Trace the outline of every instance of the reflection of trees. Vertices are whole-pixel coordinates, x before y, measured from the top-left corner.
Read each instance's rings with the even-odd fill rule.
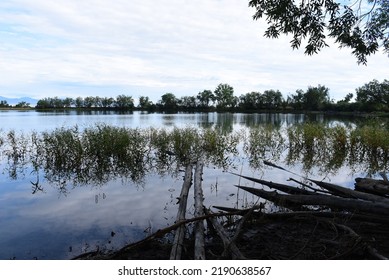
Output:
[[[140,184],[148,173],[168,174],[177,172],[184,165],[201,157],[208,163],[227,168],[233,157],[237,155],[237,138],[231,133],[221,133],[216,129],[175,128],[171,130],[163,129],[130,129],[110,126],[102,124],[80,131],[78,127],[68,128],[61,128],[40,134],[34,133],[31,138],[10,132],[3,148],[7,156],[9,176],[14,179],[25,171],[33,173],[37,176],[36,182],[31,182],[34,190],[41,190],[39,175],[43,173],[46,180],[57,187],[61,193],[66,193],[69,185],[77,186],[89,184],[100,185],[117,178],[128,179],[136,183]]]
[[[338,125],[332,127],[321,124],[315,124],[309,123],[290,127],[288,130],[288,154],[285,161],[290,165],[301,161],[306,172],[315,167],[319,169],[322,174],[336,173],[342,166],[347,166],[354,172],[360,171],[371,174],[386,170],[388,168],[389,152],[389,130],[375,126],[368,126],[358,127],[353,129]]]
[[[246,141],[244,142],[243,149],[248,158],[250,166],[256,169],[263,167],[263,160],[271,160],[275,162],[279,161],[282,153],[284,152],[286,147],[285,142],[286,140],[281,130],[270,124],[266,124],[268,125],[263,125],[256,128],[253,128],[248,131],[248,135]]]
[[[227,169],[233,165],[239,154],[247,158],[250,166],[255,169],[263,169],[263,161],[282,162],[289,166],[301,163],[304,173],[314,169],[323,174],[334,174],[345,166],[355,172],[376,173],[388,169],[389,151],[389,132],[387,128],[379,124],[360,126],[348,126],[312,123],[302,123],[287,127],[269,124],[232,132],[229,127],[198,128],[148,129],[131,129],[100,124],[80,131],[78,127],[63,128],[41,133],[35,132],[29,135],[17,134],[12,130],[0,137],[0,153],[5,159],[0,159],[7,163],[5,169],[11,179],[16,179],[25,173],[32,177],[33,192],[42,191],[42,174],[47,182],[57,187],[61,193],[66,193],[71,185],[75,186],[89,184],[100,185],[117,178],[128,179],[138,184],[142,183],[147,174],[176,174],[183,165],[201,158],[208,164]],[[232,115],[224,115],[233,123]]]
[[[227,132],[230,133],[233,131],[234,119],[234,114],[230,113],[220,113],[222,114],[218,114],[217,117],[215,125],[216,128],[223,132]]]

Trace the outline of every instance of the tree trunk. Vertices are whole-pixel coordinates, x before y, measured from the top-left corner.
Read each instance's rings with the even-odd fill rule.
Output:
[[[192,166],[190,163],[186,168],[184,181],[179,199],[179,207],[176,220],[176,223],[185,220],[185,216],[187,205],[187,201],[189,190],[191,185],[192,177]],[[173,245],[171,250],[170,259],[173,260],[180,260],[182,252],[183,244],[185,233],[185,225],[182,225],[175,231],[175,235]]]
[[[203,163],[200,159],[196,165],[194,177],[194,189],[195,211],[195,217],[199,217],[204,215],[204,211],[203,200],[204,200],[202,186]],[[194,259],[196,260],[205,259],[204,238],[204,221],[202,220],[195,223],[195,238]]]

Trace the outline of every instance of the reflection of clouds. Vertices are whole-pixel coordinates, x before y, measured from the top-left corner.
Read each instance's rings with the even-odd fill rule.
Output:
[[[139,239],[139,233],[151,223],[156,230],[173,222],[164,219],[175,217],[176,205],[170,205],[166,208],[166,203],[175,203],[175,201],[170,202],[171,193],[167,190],[175,183],[175,189],[179,189],[180,182],[169,181],[165,179],[165,185],[159,184],[160,178],[156,177],[148,182],[146,189],[138,189],[132,185],[123,185],[119,182],[113,182],[99,189],[94,189],[86,186],[72,189],[66,197],[59,197],[55,189],[45,188],[47,192],[40,196],[33,196],[27,191],[1,195],[2,207],[7,211],[2,211],[1,221],[3,230],[0,231],[2,247],[9,247],[12,240],[16,251],[18,243],[22,244],[26,239],[35,239],[44,241],[38,235],[43,235],[53,238],[52,233],[57,232],[56,238],[57,242],[71,244],[74,236],[83,236],[84,232],[90,231],[90,239],[97,235],[96,240],[102,231],[107,234],[118,228],[125,228],[129,231],[125,236],[129,241]],[[105,199],[99,199],[96,205],[95,194],[106,193]],[[2,259],[8,256],[0,254]],[[18,249],[23,251],[23,247]]]
[[[10,183],[17,191],[0,194],[1,210],[0,216],[2,227],[0,231],[2,252],[0,258],[8,258],[11,253],[20,256],[26,253],[26,247],[34,253],[40,250],[46,251],[40,255],[50,258],[68,258],[82,252],[82,248],[89,244],[91,250],[96,248],[92,246],[123,246],[125,242],[138,240],[147,234],[143,231],[151,225],[154,231],[173,223],[175,218],[178,207],[176,203],[182,186],[182,179],[181,175],[176,179],[168,176],[162,177],[149,175],[143,188],[139,188],[129,182],[114,181],[102,187],[98,188],[91,186],[78,187],[70,190],[67,196],[59,196],[56,189],[45,186],[46,192],[32,196],[27,182]],[[257,202],[258,198],[238,190],[234,185],[238,184],[256,187],[262,187],[232,174],[211,168],[204,168],[203,185],[205,207],[218,206],[235,207],[238,199],[238,206]],[[267,168],[262,172],[244,168],[230,171],[281,183],[287,183],[287,179],[294,176],[274,168]],[[346,168],[340,174],[331,177],[333,183],[350,185],[351,174],[344,175],[348,172]],[[188,217],[193,213],[193,186],[189,192],[188,205]],[[298,173],[301,167],[297,165],[289,169]],[[111,230],[118,234],[114,238],[110,237]],[[69,246],[74,247],[73,252],[66,252]],[[217,183],[217,191],[214,189]],[[96,204],[96,194],[98,199]]]

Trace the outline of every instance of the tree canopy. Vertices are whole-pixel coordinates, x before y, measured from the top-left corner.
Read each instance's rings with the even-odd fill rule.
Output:
[[[367,64],[367,56],[375,53],[381,48],[389,55],[389,0],[333,0],[249,0],[249,6],[257,9],[253,17],[256,20],[264,18],[269,26],[265,32],[265,36],[271,38],[277,38],[282,34],[292,35],[291,46],[294,50],[301,46],[303,40],[306,40],[305,53],[309,55],[315,54],[323,48],[328,46],[327,41],[327,37],[332,37],[340,47],[347,47],[351,48],[352,52],[356,57],[358,63]],[[344,3],[349,3],[349,5],[344,5]]]

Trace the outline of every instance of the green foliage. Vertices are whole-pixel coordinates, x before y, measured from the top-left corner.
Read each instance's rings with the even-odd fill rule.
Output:
[[[217,107],[223,109],[228,108],[232,108],[236,106],[238,101],[234,96],[234,91],[233,87],[227,84],[219,84],[215,90],[214,92],[216,101],[217,101]]]
[[[132,97],[133,96],[119,95],[118,95],[114,104],[115,107],[117,108],[129,110],[134,108],[134,101]]]
[[[356,89],[356,100],[360,105],[362,110],[369,111],[380,111],[389,110],[389,80],[384,80],[381,84],[378,80],[374,80]]]
[[[1,102],[0,100],[0,108],[6,108],[11,107],[6,100],[2,100]]]
[[[305,41],[305,53],[309,55],[317,53],[323,48],[329,46],[326,42],[326,36],[333,37],[340,47],[349,47],[357,59],[358,63],[366,64],[368,56],[376,52],[381,46],[385,52],[389,53],[389,37],[387,36],[389,27],[389,2],[386,0],[358,0],[347,6],[340,1],[332,0],[312,0],[308,1],[300,0],[296,1],[284,0],[249,0],[249,6],[254,7],[256,11],[253,17],[256,20],[264,18],[269,26],[264,35],[270,38],[277,38],[282,34],[292,35],[291,48],[300,48],[301,44]]]
[[[307,91],[297,90],[295,95],[292,95],[290,101],[289,99],[289,104],[295,109],[300,110],[304,109],[305,110],[315,111],[320,110],[324,110],[329,103],[330,105],[329,89],[322,85],[318,85],[317,87],[308,87]]]
[[[40,133],[35,132],[30,135],[18,134],[11,130],[0,137],[0,155],[4,155],[7,160],[6,170],[11,178],[17,179],[27,168],[38,175],[43,171],[46,180],[59,187],[60,192],[66,193],[68,184],[78,185],[89,184],[99,185],[116,178],[129,179],[137,183],[142,183],[144,177],[150,172],[160,174],[176,174],[186,164],[202,159],[206,164],[228,169],[233,168],[239,159],[246,158],[251,167],[258,169],[264,168],[262,160],[270,160],[274,162],[284,161],[288,165],[302,164],[302,169],[308,172],[314,168],[318,169],[319,174],[327,175],[335,172],[344,166],[349,166],[352,170],[372,173],[387,169],[389,162],[389,130],[385,123],[374,122],[360,126],[349,127],[338,125],[333,126],[317,123],[304,123],[287,127],[279,127],[272,125],[263,125],[247,130],[230,132],[217,127],[204,129],[190,127],[167,129],[131,129],[101,124],[81,130],[77,127],[57,129]]]
[[[177,110],[178,100],[174,94],[172,93],[165,93],[165,94],[161,96],[161,100],[158,103],[159,107],[163,110],[170,111],[175,111]]]
[[[211,90],[205,90],[203,91],[198,93],[196,98],[199,102],[199,106],[202,108],[207,108],[210,106],[210,102],[214,103],[216,101],[216,97],[215,96],[212,92]]]
[[[286,140],[281,130],[275,129],[273,125],[267,124],[269,125],[262,125],[256,128],[249,129],[248,138],[244,141],[243,150],[249,157],[249,162],[252,167],[258,169],[263,167],[263,160],[279,161],[282,153],[286,150]]]
[[[153,102],[149,100],[149,97],[145,96],[141,96],[139,97],[139,101],[138,108],[139,108],[143,110],[151,111],[155,109],[154,106]]]

